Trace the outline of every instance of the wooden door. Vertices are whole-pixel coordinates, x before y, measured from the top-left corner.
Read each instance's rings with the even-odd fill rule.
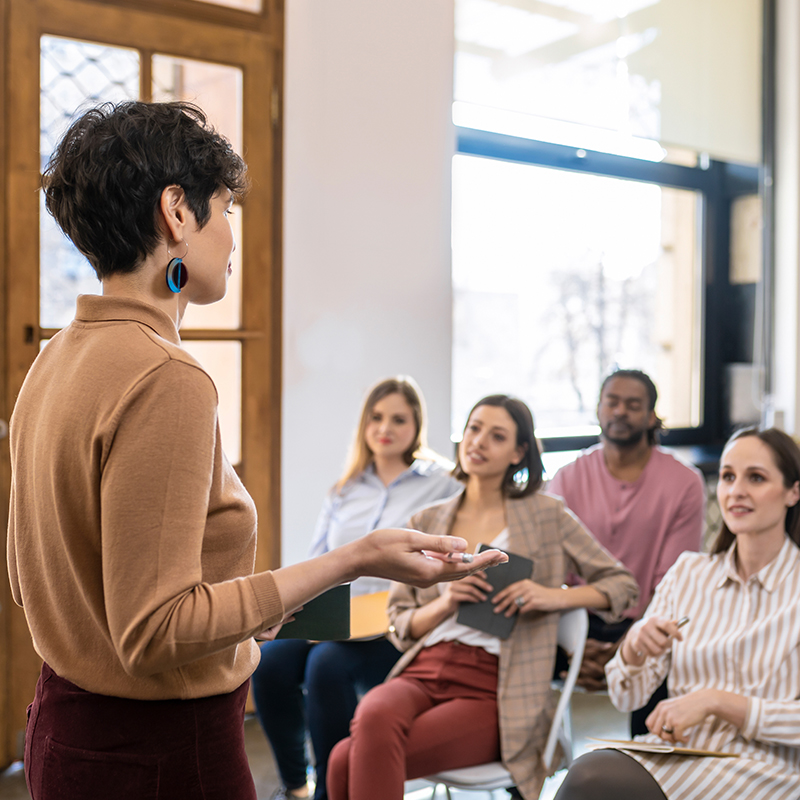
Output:
[[[145,100],[187,99],[197,102],[247,159],[253,188],[242,205],[237,243],[239,281],[232,285],[226,300],[214,307],[188,311],[181,334],[184,341],[214,377],[220,395],[223,444],[257,504],[260,522],[257,567],[263,570],[279,564],[280,300],[280,120],[283,26],[280,0],[39,0],[0,0],[0,32],[7,57],[0,65],[0,99],[5,116],[0,131],[0,182],[0,237],[4,256],[0,269],[5,324],[0,327],[0,420],[8,420],[24,376],[42,345],[71,318],[76,294],[101,291],[86,263],[54,227],[40,205],[40,173],[46,157],[77,106],[133,98]],[[41,663],[32,648],[24,616],[11,600],[5,568],[0,576],[0,768],[21,756],[26,706],[31,698]],[[0,438],[0,538],[5,548],[10,469],[7,438]]]

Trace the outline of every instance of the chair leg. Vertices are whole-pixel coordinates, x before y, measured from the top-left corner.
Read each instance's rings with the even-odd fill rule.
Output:
[[[564,752],[564,757],[567,767],[571,766],[573,758],[573,737],[571,713],[571,703],[566,708],[562,722],[562,726],[565,742],[562,742],[562,748]]]
[[[439,786],[444,786],[445,791],[447,800],[452,800],[450,792],[450,788],[445,784],[434,784],[430,800],[436,800],[437,792]]]

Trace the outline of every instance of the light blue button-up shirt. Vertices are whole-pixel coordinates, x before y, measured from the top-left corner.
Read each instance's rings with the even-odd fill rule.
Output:
[[[463,484],[451,476],[447,468],[433,461],[418,459],[386,487],[375,472],[374,465],[370,465],[358,476],[351,480],[338,492],[334,489],[328,494],[317,522],[310,550],[310,557],[317,556],[358,539],[375,529],[406,526],[411,516],[423,507],[452,496],[463,488]],[[388,590],[390,582],[379,578],[364,577],[352,582],[351,591],[352,596]]]

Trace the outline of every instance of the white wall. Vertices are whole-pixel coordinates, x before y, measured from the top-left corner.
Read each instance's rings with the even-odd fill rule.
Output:
[[[787,432],[797,434],[800,430],[800,372],[797,365],[800,360],[800,321],[797,316],[800,305],[800,282],[798,278],[798,266],[800,262],[800,8],[795,0],[777,0],[776,91],[776,165],[775,169],[776,237],[775,315],[773,372],[774,382],[773,405],[777,412],[775,422],[782,425]]]
[[[286,4],[284,212],[284,299],[282,487],[282,544],[284,565],[304,559],[323,496],[339,476],[364,393],[375,380],[397,373],[412,374],[420,384],[428,402],[431,445],[449,454],[451,326],[450,243],[450,165],[454,144],[451,114],[453,58],[453,0],[289,0]]]

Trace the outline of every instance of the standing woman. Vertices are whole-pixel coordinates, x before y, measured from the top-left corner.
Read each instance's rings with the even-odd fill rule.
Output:
[[[53,337],[32,365],[17,399],[11,425],[12,478],[7,557],[13,599],[24,608],[36,650],[44,661],[26,729],[25,773],[32,800],[94,798],[120,800],[255,800],[255,791],[243,744],[244,703],[259,654],[253,635],[274,636],[283,618],[328,588],[366,574],[429,583],[462,575],[483,564],[450,557],[425,558],[420,549],[446,553],[466,547],[408,531],[383,531],[299,565],[253,575],[257,526],[254,504],[221,449],[215,387],[210,377],[182,347],[178,331],[187,303],[212,303],[225,296],[234,242],[228,216],[246,186],[245,165],[194,105],[130,102],[88,110],[70,127],[44,173],[47,209],[96,271],[102,283],[103,296],[79,296],[75,321]]]
[[[600,800],[635,797],[639,800],[724,800],[739,798],[794,800],[800,796],[800,495],[800,450],[791,437],[777,429],[747,428],[732,435],[721,456],[717,494],[724,523],[710,554],[684,553],[662,579],[642,620],[631,627],[615,657],[606,666],[610,698],[623,712],[637,707],[666,676],[670,695],[645,720],[650,733],[636,739],[654,744],[685,745],[703,750],[736,753],[737,758],[671,756],[603,749],[576,759],[557,795],[557,800]],[[688,617],[688,623],[679,629],[678,620]]]
[[[400,653],[385,636],[363,641],[313,643],[303,640],[279,640],[264,643],[261,648],[261,662],[251,680],[257,712],[273,750],[283,785],[283,796],[307,797],[306,733],[310,734],[315,760],[316,779],[315,800],[327,798],[326,776],[329,753],[335,744],[346,736],[360,695],[384,680]],[[311,547],[312,557],[355,541],[377,528],[405,525],[416,510],[456,493],[461,485],[427,446],[424,402],[420,390],[411,378],[401,376],[380,381],[370,390],[363,405],[344,474],[328,494],[319,518]],[[362,577],[351,585],[352,596],[389,590],[389,581]]]
[[[564,507],[561,499],[540,494],[543,469],[530,411],[522,401],[501,394],[482,398],[470,413],[459,449],[455,474],[466,485],[461,495],[415,514],[410,523],[427,531],[466,538],[472,551],[482,542],[534,560],[532,578],[515,582],[495,595],[496,613],[519,617],[509,638],[504,640],[458,623],[455,616],[461,604],[483,601],[491,589],[484,572],[454,583],[446,590],[417,591],[408,585],[394,585],[389,598],[394,642],[405,652],[387,682],[369,692],[358,705],[349,736],[332,750],[327,787],[332,800],[402,800],[404,781],[444,770],[503,760],[526,800],[537,798],[546,774],[541,758],[555,708],[549,687],[555,661],[559,611],[588,606],[616,619],[636,600],[637,588],[631,574],[593,539]],[[589,585],[561,588],[569,573],[580,574]]]

